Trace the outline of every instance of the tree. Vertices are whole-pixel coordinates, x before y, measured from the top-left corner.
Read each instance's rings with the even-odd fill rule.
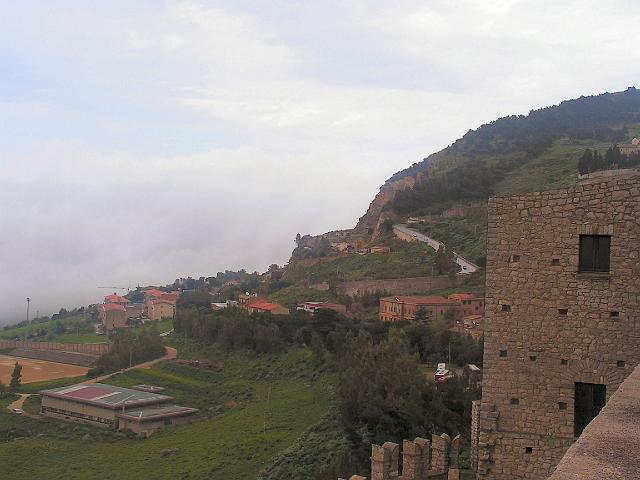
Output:
[[[0,380],[0,399],[4,398],[8,393],[8,389],[6,385],[2,382]]]
[[[428,316],[428,313],[426,309],[422,306],[421,306],[416,310],[415,315],[415,320],[418,321],[422,321],[427,320]]]
[[[21,384],[21,376],[22,366],[17,362],[16,362],[12,373],[11,376],[10,384],[10,388],[12,392],[16,392],[19,388]]]

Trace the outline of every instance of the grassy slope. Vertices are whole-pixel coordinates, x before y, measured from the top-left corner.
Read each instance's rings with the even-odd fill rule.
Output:
[[[306,430],[320,421],[328,409],[332,393],[333,378],[329,374],[314,373],[310,365],[310,353],[305,350],[296,350],[280,356],[253,359],[237,356],[226,362],[224,372],[216,373],[173,364],[160,364],[149,370],[136,370],[114,378],[112,383],[127,385],[143,382],[165,386],[178,403],[199,407],[201,411],[199,418],[188,425],[169,427],[147,440],[129,439],[118,433],[105,432],[92,428],[51,420],[36,420],[12,416],[0,411],[0,439],[5,430],[15,429],[23,439],[9,443],[0,443],[0,463],[7,478],[46,476],[58,476],[70,479],[148,478],[151,471],[156,479],[183,478],[187,479],[214,478],[234,479],[255,478],[260,470],[270,464],[272,459],[294,443]],[[238,408],[226,409],[223,403],[232,399],[239,403]],[[179,449],[168,456],[161,456],[163,450]],[[87,433],[92,440],[82,439]]]
[[[294,266],[287,269],[284,279],[291,282],[299,282],[308,278],[312,284],[331,280],[346,281],[369,279],[400,278],[422,276],[431,274],[433,262],[435,255],[432,249],[418,243],[413,243],[394,241],[391,253],[367,254],[369,255],[347,254],[332,261],[324,261],[310,267],[305,267]]]

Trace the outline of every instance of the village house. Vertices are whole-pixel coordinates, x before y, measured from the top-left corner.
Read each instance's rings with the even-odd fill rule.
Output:
[[[257,302],[265,302],[268,300],[265,298],[260,296],[256,293],[251,293],[247,292],[239,295],[237,301],[239,308],[246,310],[248,310],[249,304]]]
[[[380,304],[379,317],[381,321],[392,322],[407,320],[412,321],[416,320],[416,313],[420,310],[424,310],[427,319],[437,321],[444,320],[447,311],[453,309],[456,316],[459,302],[439,296],[392,296],[380,298]]]
[[[448,296],[449,299],[454,300],[460,303],[459,314],[462,317],[474,315],[484,315],[484,297],[480,297],[474,294],[466,293],[455,293]]]
[[[289,309],[278,304],[264,301],[256,301],[248,305],[247,310],[250,314],[257,313],[270,313],[274,315],[289,315]]]
[[[168,404],[172,397],[138,389],[132,389],[97,383],[95,384],[80,384],[42,391],[41,412],[44,415],[64,420],[78,422],[104,428],[130,431],[146,438],[163,426],[184,423],[197,413],[197,409]]]
[[[330,309],[342,314],[346,314],[346,306],[344,305],[327,302],[317,302],[311,301],[302,303],[297,306],[297,310],[305,311],[312,314],[321,309]]]
[[[617,145],[619,149],[621,154],[628,155],[640,153],[640,138],[634,138],[630,144],[619,144]]]
[[[165,319],[173,319],[175,316],[175,301],[168,300],[163,298],[153,298],[147,302],[147,318],[152,321],[159,321]]]
[[[108,295],[104,297],[104,304],[112,304],[127,305],[127,304],[131,303],[126,297],[120,296],[115,293]]]
[[[126,307],[117,303],[109,303],[105,304],[99,304],[97,308],[98,312],[98,317],[104,328],[104,331],[109,332],[119,328],[123,328],[128,326],[127,321],[128,320],[127,315]]]

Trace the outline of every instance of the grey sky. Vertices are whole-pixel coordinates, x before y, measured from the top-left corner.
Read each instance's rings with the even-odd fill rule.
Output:
[[[386,177],[454,141],[470,129],[506,114],[520,113],[582,95],[625,89],[640,77],[638,10],[631,1],[283,2],[95,2],[16,2],[0,0],[0,242],[0,323],[23,319],[26,295],[33,299],[32,309],[43,313],[98,301],[105,292],[94,287],[171,282],[175,277],[207,275],[226,269],[264,270],[270,263],[287,261],[296,233],[315,233],[353,226]]]

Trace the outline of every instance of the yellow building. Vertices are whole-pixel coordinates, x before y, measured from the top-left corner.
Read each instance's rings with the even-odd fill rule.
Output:
[[[156,321],[169,318],[172,319],[175,317],[175,303],[169,300],[159,299],[152,299],[147,302],[147,316],[149,320]]]

